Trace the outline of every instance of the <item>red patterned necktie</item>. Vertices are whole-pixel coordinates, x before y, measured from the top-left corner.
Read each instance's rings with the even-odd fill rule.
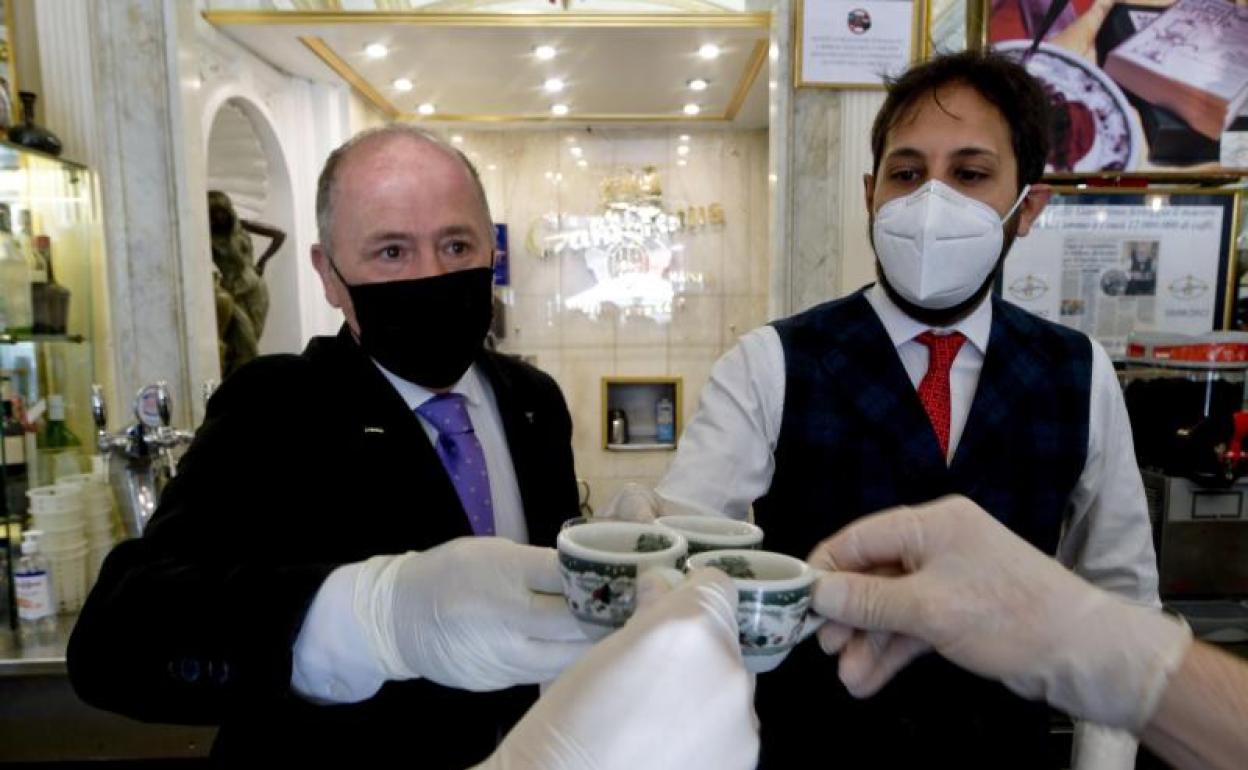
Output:
[[[918,394],[934,430],[940,446],[942,457],[947,457],[950,434],[951,406],[950,385],[950,369],[957,354],[966,339],[961,333],[955,332],[941,336],[927,330],[913,339],[929,348],[928,369],[918,387]]]

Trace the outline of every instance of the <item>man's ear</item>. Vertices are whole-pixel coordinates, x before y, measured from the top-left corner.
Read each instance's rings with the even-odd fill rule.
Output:
[[[344,288],[334,274],[330,261],[330,257],[320,244],[314,244],[311,248],[311,260],[321,280],[325,297],[328,303],[333,307],[339,309],[343,308],[343,298]]]
[[[1017,237],[1022,237],[1028,234],[1031,227],[1047,205],[1053,194],[1053,189],[1049,184],[1038,183],[1031,186],[1026,197],[1019,207]]]
[[[864,204],[869,215],[872,211],[875,182],[873,175],[869,173],[863,174],[864,194]]]

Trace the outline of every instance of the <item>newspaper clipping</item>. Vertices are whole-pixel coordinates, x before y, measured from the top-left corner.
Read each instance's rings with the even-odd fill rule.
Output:
[[[1216,325],[1221,292],[1218,280],[1225,208],[1218,206],[1184,205],[1170,206],[1147,200],[1139,205],[1102,204],[1050,205],[1027,237],[1017,240],[1004,267],[1003,290],[1005,298],[1040,316],[1080,330],[1101,342],[1114,359],[1124,356],[1127,335],[1134,331],[1159,331],[1194,334],[1210,331]]]

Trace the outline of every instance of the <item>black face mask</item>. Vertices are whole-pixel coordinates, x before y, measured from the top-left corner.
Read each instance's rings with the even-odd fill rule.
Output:
[[[481,350],[492,319],[492,268],[486,267],[463,270],[427,278],[357,284],[348,284],[331,260],[330,265],[348,290],[359,328],[359,341],[365,352],[387,370],[404,379],[430,389],[440,389],[452,386],[463,376]]]

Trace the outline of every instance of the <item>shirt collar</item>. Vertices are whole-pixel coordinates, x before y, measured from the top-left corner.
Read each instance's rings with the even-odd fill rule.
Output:
[[[374,364],[392,385],[404,400],[409,409],[413,411],[437,394],[422,386],[404,379],[388,370],[375,360]],[[469,406],[481,406],[483,395],[480,377],[475,362],[451,389],[450,392],[463,395]]]
[[[865,295],[867,300],[876,313],[895,347],[899,347],[903,344],[912,340],[918,335],[932,328],[910,317],[890,299],[879,283],[875,283]],[[992,315],[992,304],[990,295],[986,295],[984,299],[974,311],[950,327],[939,327],[936,331],[959,331],[978,349],[981,354],[985,354],[991,329]]]

